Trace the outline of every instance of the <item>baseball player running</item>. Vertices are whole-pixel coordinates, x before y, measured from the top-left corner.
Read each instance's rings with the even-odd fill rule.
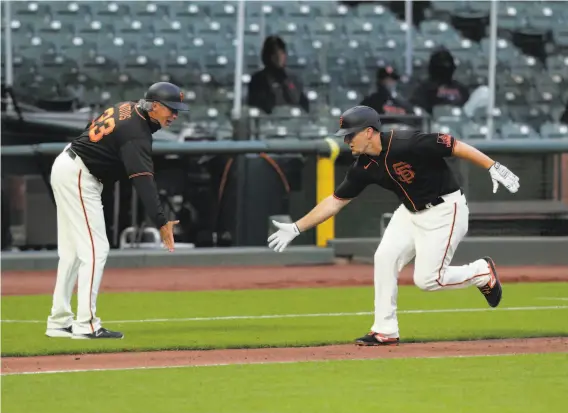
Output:
[[[123,333],[105,330],[96,314],[96,301],[109,249],[105,226],[101,196],[104,183],[114,183],[125,172],[133,183],[142,201],[146,211],[160,231],[163,242],[170,252],[174,250],[173,226],[179,221],[167,221],[162,208],[153,176],[152,147],[152,134],[176,120],[178,111],[189,111],[188,106],[183,100],[183,94],[177,86],[165,81],[151,85],[143,99],[136,102],[122,102],[110,107],[84,129],[81,135],[67,146],[54,162],[51,173],[51,182],[57,209],[58,249],[59,260],[51,314],[48,318],[46,335],[50,337],[71,337],[75,339],[123,338]],[[78,303],[76,321],[71,308],[71,301],[74,285],[78,279]]]
[[[396,314],[398,272],[415,256],[414,284],[423,290],[433,291],[477,286],[491,307],[497,307],[502,297],[502,289],[493,259],[486,257],[462,266],[450,266],[453,255],[468,229],[468,207],[465,197],[444,158],[453,156],[467,160],[487,170],[493,183],[493,193],[497,191],[499,183],[515,194],[519,188],[519,179],[508,169],[471,146],[446,134],[401,131],[379,132],[381,126],[377,111],[367,106],[356,106],[344,112],[340,118],[340,127],[335,136],[341,136],[357,158],[348,171],[345,178],[332,195],[322,201],[306,215],[292,224],[273,221],[278,230],[268,238],[269,247],[278,252],[282,252],[296,236],[335,215],[370,184],[376,184],[394,192],[402,203],[393,214],[374,256],[375,318],[370,333],[355,340],[355,344],[371,346],[399,344],[399,328]]]

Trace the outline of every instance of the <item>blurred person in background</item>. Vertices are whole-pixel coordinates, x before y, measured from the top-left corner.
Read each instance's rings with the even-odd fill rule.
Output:
[[[378,67],[376,75],[377,91],[365,97],[359,105],[370,106],[381,115],[389,114],[398,115],[405,115],[414,113],[413,105],[398,92],[397,88],[400,77],[394,68],[390,66]],[[381,118],[382,123],[404,123],[404,121],[394,118]]]
[[[262,51],[262,60],[264,68],[253,74],[248,87],[248,99],[247,104],[252,107],[256,107],[268,114],[272,113],[275,106],[300,106],[305,112],[309,112],[309,102],[303,91],[301,83],[291,74],[285,69],[287,54],[285,42],[279,36],[268,36],[265,40]]]
[[[431,114],[435,105],[449,105],[461,107],[469,100],[469,92],[466,86],[453,78],[456,67],[454,59],[451,53],[446,48],[440,48],[432,53],[430,58],[428,70],[429,78],[418,85],[413,94],[410,100],[413,104],[422,108]]]

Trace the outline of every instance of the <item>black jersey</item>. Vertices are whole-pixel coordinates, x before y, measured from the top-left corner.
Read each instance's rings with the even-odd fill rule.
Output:
[[[151,120],[147,112],[138,107],[136,102],[121,102],[107,109],[97,118],[88,124],[80,136],[72,142],[71,149],[79,156],[90,172],[94,176],[104,183],[112,183],[119,179],[126,174],[130,178],[136,178],[133,182],[147,212],[158,228],[164,225],[167,221],[163,213],[153,175],[152,146],[152,134],[160,129],[160,124]]]
[[[361,155],[350,167],[343,182],[335,189],[334,196],[340,199],[351,199],[357,196],[370,184],[376,184],[395,193],[406,208],[413,212],[419,211],[426,208],[441,196],[454,192],[460,189],[459,185],[444,158],[452,155],[455,142],[455,138],[448,134],[426,133],[410,131],[392,131],[386,134],[381,133],[382,152],[377,156]]]

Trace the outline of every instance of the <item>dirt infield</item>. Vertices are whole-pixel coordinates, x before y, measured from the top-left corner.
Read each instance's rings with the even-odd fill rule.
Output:
[[[541,338],[537,339],[523,339],[403,344],[397,347],[363,348],[351,345],[297,348],[187,351],[177,351],[51,356],[12,358],[2,358],[2,374],[12,374],[102,369],[121,369],[231,364],[292,362],[323,360],[421,357],[440,357],[518,354],[552,352],[568,352],[568,338]],[[251,267],[108,269],[103,277],[101,292],[194,291],[201,290],[224,290],[303,287],[371,286],[373,282],[373,269],[371,265],[339,265],[299,267]],[[2,295],[52,294],[55,278],[55,271],[36,272],[6,272],[2,274]],[[498,267],[500,279],[505,283],[568,281],[568,266],[535,266],[531,267]],[[409,266],[400,274],[399,285],[412,284],[413,267]]]
[[[402,344],[398,346],[378,347],[359,347],[352,345],[341,345],[317,347],[194,351],[174,351],[78,355],[11,358],[2,358],[2,374],[41,373],[72,371],[139,369],[156,367],[207,366],[215,365],[283,363],[332,360],[348,360],[427,357],[432,358],[545,353],[568,352],[568,338],[536,338],[530,339],[486,340],[481,341]]]
[[[183,291],[255,289],[272,288],[305,288],[351,286],[373,286],[373,269],[371,265],[359,265],[346,264],[340,265],[285,267],[217,267],[171,268],[119,269],[106,269],[102,282],[101,292],[107,292]],[[51,294],[55,283],[55,271],[2,272],[2,295]],[[522,282],[537,282],[568,281],[568,266],[524,266],[522,267],[498,267],[500,279],[505,283]],[[408,266],[401,273],[398,284],[405,285],[412,284],[413,266]]]

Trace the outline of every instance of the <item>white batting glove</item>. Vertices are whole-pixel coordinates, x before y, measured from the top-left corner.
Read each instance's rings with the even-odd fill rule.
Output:
[[[300,232],[296,224],[281,223],[273,220],[272,222],[279,230],[271,235],[268,239],[270,249],[271,248],[277,252],[281,252],[287,247],[290,242],[300,234]]]
[[[516,193],[520,186],[519,182],[519,178],[507,168],[499,163],[500,162],[496,162],[489,168],[489,172],[493,183],[493,193],[496,193],[499,185],[499,183],[506,187],[511,193]]]

